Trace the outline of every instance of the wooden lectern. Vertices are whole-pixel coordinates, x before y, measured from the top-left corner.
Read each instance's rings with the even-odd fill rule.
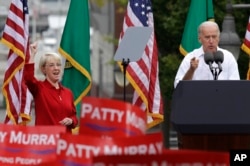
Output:
[[[237,80],[233,81],[229,80],[221,81],[217,80],[205,81],[196,81],[181,81],[176,88],[173,94],[171,108],[171,122],[178,135],[178,143],[180,149],[208,150],[215,151],[226,151],[238,149],[250,149],[250,81],[244,80]]]

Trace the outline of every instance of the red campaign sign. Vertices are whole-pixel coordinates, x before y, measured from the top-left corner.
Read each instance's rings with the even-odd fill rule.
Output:
[[[135,136],[144,135],[146,131],[147,127],[147,117],[145,112],[138,107],[126,102],[116,100],[100,98],[90,97],[84,97],[82,101],[80,123],[79,134],[84,134],[97,136],[116,137]]]
[[[63,166],[74,165],[88,165],[92,164],[93,157],[101,155],[109,156],[110,155],[156,155],[162,153],[163,145],[163,140],[162,142],[163,137],[161,133],[154,133],[141,136],[128,137],[104,138],[97,137],[85,135],[72,135],[67,133],[65,134],[61,134],[58,142],[57,151],[58,161],[57,165]]]
[[[60,133],[65,133],[67,129],[63,126],[28,126],[12,125],[0,124],[0,165],[6,165],[4,166],[13,165],[36,165],[41,164],[45,162],[50,162],[56,159],[56,148]]]
[[[139,155],[131,156],[126,155],[120,156],[115,155],[111,156],[98,156],[93,158],[93,162],[92,165],[95,166],[107,166],[111,165],[115,166],[122,165],[134,165],[153,166],[151,165],[158,166],[212,166],[229,166],[229,153],[223,152],[209,152],[203,151],[183,150],[163,150],[163,153],[158,155],[149,155],[143,156]]]

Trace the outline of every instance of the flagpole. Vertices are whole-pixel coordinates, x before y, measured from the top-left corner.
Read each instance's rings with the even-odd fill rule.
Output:
[[[38,16],[38,14],[37,7],[34,1],[32,1],[32,8],[33,12],[32,19],[32,39],[34,43],[36,41],[36,37],[37,31],[36,32],[37,28],[36,29],[37,24],[36,20]]]
[[[123,57],[122,63],[121,63],[123,67],[124,80],[122,81],[124,81],[123,84],[123,99],[125,103],[126,100],[126,73],[127,67],[130,61],[128,57],[127,62]]]

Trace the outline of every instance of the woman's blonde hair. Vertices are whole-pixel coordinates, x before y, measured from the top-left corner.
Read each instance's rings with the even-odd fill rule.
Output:
[[[58,60],[61,64],[62,62],[62,57],[58,54],[53,52],[49,52],[44,54],[43,54],[40,59],[39,64],[39,68],[41,72],[45,75],[44,71],[42,70],[45,66],[47,62],[51,59],[53,59]]]

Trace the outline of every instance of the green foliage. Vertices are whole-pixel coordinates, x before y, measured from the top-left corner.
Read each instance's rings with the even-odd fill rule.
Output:
[[[247,76],[247,72],[249,67],[249,56],[245,54],[242,50],[238,60],[238,63],[240,75],[241,80],[245,80]]]
[[[184,28],[186,16],[186,14],[188,10],[187,6],[189,6],[189,1],[185,0],[153,0],[152,3],[154,18],[156,38],[157,40],[159,50],[163,55],[167,55],[168,53],[172,54],[174,53],[179,54],[178,48],[181,40],[182,34]]]
[[[110,1],[112,1],[120,5],[120,6],[124,6],[127,5],[128,1],[129,0],[90,0],[91,3],[93,3],[99,7],[102,7]]]
[[[92,4],[93,3],[95,4],[99,7],[100,7],[104,6],[107,2],[107,0],[90,0]]]
[[[113,2],[115,2],[119,7],[120,8],[116,9],[118,12],[122,12],[124,11],[124,7],[127,5],[128,1],[129,0],[90,0],[90,3],[94,4],[100,8],[102,7],[110,1]]]
[[[160,67],[159,74],[161,91],[162,95],[168,99],[168,100],[171,99],[174,88],[174,79],[179,66],[181,61],[181,58],[177,57],[179,56],[169,54],[168,56],[164,56],[159,58],[159,69]]]

